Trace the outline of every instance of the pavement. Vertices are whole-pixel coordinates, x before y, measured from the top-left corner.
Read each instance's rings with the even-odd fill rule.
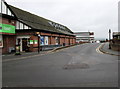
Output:
[[[33,57],[37,56],[44,55],[50,52],[52,50],[47,50],[49,51],[40,51],[39,53],[37,52],[23,52],[19,53],[22,55],[15,55],[15,53],[10,54],[6,54],[2,55],[2,62],[10,61],[13,60],[17,60],[27,58]]]
[[[15,55],[15,53],[7,54],[2,55],[2,62],[13,61],[22,59],[34,57],[39,56],[45,55],[49,53],[56,52],[62,49],[63,49],[74,46],[75,45],[73,45],[69,46],[57,47],[55,48],[50,50],[40,51],[39,53],[37,52],[23,52],[19,53],[22,55]]]
[[[100,51],[106,54],[117,56],[120,56],[120,52],[112,50],[113,49],[109,49],[109,43],[107,42],[105,43],[103,43],[99,49]]]

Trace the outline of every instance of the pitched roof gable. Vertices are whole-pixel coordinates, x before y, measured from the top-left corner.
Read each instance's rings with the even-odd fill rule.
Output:
[[[60,30],[59,28],[59,30],[49,24],[49,22],[51,22],[56,23],[54,22],[41,17],[28,12],[20,9],[13,6],[9,5],[9,8],[13,11],[17,18],[17,19],[26,24],[32,28],[34,29],[47,31],[52,32],[64,34],[69,35],[73,35],[73,32],[65,26],[64,25],[65,29],[64,30]]]

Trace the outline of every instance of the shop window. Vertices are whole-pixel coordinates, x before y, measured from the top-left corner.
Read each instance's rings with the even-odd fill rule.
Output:
[[[119,41],[120,40],[120,36],[118,36]]]
[[[16,40],[16,45],[20,45],[20,39],[18,37]]]
[[[28,38],[27,41],[27,45],[30,46],[30,38]]]
[[[57,37],[55,37],[56,45],[60,44],[59,43],[59,38]]]
[[[3,47],[3,38],[1,34],[0,37],[0,47]]]

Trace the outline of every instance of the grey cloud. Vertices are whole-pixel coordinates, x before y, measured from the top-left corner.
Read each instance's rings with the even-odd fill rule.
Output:
[[[118,9],[117,4],[118,6],[118,0],[34,0],[34,3],[33,0],[23,0],[25,1],[18,0],[13,2],[13,0],[10,0],[8,1],[10,4],[28,11],[30,11],[30,12],[46,18],[62,24],[67,26],[68,27],[73,31],[75,32],[78,31],[94,31],[95,33],[95,37],[97,38],[101,38],[101,34],[102,34],[102,38],[107,38],[108,36],[108,30],[109,28],[113,30],[113,31],[117,31],[118,19],[117,14],[118,16]],[[26,3],[28,4],[23,4]]]

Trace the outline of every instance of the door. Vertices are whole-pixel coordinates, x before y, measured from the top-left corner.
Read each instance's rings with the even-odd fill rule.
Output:
[[[22,51],[26,51],[27,47],[27,38],[23,38],[22,41]]]

